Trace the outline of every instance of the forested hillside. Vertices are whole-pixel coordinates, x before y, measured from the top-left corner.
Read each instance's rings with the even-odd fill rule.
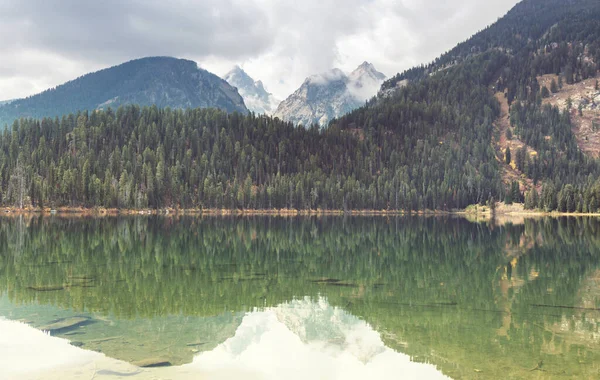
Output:
[[[395,208],[411,209],[460,207],[484,199],[488,184],[471,168],[472,179],[464,178],[465,187],[455,191],[450,187],[461,182],[462,167],[450,184],[444,184],[446,192],[421,196],[415,187],[438,175],[445,168],[417,167],[410,164],[412,154],[427,163],[428,157],[438,161],[445,150],[438,142],[394,139],[380,147],[382,134],[376,130],[361,136],[333,127],[324,131],[316,127],[305,129],[264,116],[230,114],[212,109],[176,110],[129,106],[114,112],[110,110],[69,116],[61,119],[23,120],[0,137],[0,180],[4,204],[20,205],[21,199],[36,206],[99,206],[128,208],[163,207],[276,208],[373,209]],[[445,167],[454,167],[450,159]],[[410,148],[410,155],[402,152]]]
[[[515,165],[522,175],[520,183],[504,183],[491,195],[499,199],[520,201],[527,197],[526,207],[550,210],[591,212],[598,210],[600,193],[600,167],[598,161],[583,154],[572,131],[571,114],[577,110],[569,106],[563,109],[542,105],[542,100],[557,91],[561,83],[575,83],[597,75],[600,67],[600,2],[592,0],[525,0],[513,8],[505,17],[428,65],[414,68],[398,75],[383,84],[381,97],[371,100],[369,105],[340,119],[336,124],[343,129],[382,127],[400,134],[411,133],[404,113],[399,111],[408,104],[412,107],[440,107],[452,110],[462,123],[458,130],[474,134],[486,127],[473,118],[479,107],[467,108],[472,104],[461,99],[465,92],[478,92],[491,103],[495,93],[503,93],[510,106],[511,133],[535,150],[535,154],[527,154],[525,149],[513,153],[513,159],[505,152],[496,152],[497,162]],[[455,143],[458,151],[469,150],[480,144],[485,147],[501,137],[490,133],[483,135],[485,141],[459,140],[436,129],[430,122],[421,129],[436,136],[448,144]],[[555,89],[541,87],[537,79],[544,74],[555,74],[560,77]],[[458,166],[490,163],[469,155],[453,162]],[[468,72],[476,78],[471,87],[465,86],[464,72]],[[447,81],[441,90],[431,91],[431,85]],[[494,171],[489,179],[493,182],[500,176],[500,172]],[[500,68],[492,75],[487,75],[489,66]],[[407,116],[414,122],[414,114]]]
[[[0,137],[0,193],[4,205],[113,207],[130,208],[192,207],[334,209],[452,209],[499,200],[526,201],[526,207],[550,210],[596,212],[600,207],[600,163],[582,152],[572,131],[572,108],[558,109],[541,102],[558,88],[541,87],[538,78],[545,74],[558,74],[560,83],[573,83],[598,75],[600,56],[600,2],[588,0],[524,0],[499,21],[430,64],[407,71],[384,84],[382,94],[363,107],[331,123],[328,128],[298,128],[277,119],[211,110],[176,110],[131,106],[66,116],[61,119],[20,120]],[[495,126],[500,113],[499,95],[510,105],[510,126],[506,132],[529,148],[510,153],[499,149],[494,142],[501,138]],[[509,181],[501,173],[509,164],[520,177]]]

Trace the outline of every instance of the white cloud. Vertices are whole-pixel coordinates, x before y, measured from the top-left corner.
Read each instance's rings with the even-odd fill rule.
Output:
[[[48,51],[33,49],[16,50],[10,57],[2,57],[5,59],[0,60],[0,98],[5,100],[23,97],[38,93],[62,83],[71,80],[84,73],[102,68],[102,65],[97,65],[93,63],[83,63],[77,60],[73,60],[60,55]]]
[[[296,89],[306,77],[338,67],[348,73],[365,60],[372,62],[378,70],[389,76],[417,64],[428,62],[500,17],[515,4],[518,0],[491,0],[484,2],[472,0],[307,0],[300,2],[289,0],[176,0],[167,2],[160,0],[108,0],[100,3],[75,0],[0,0],[0,99],[23,97],[97,69],[144,56],[168,55],[196,60],[204,67],[220,75],[224,74],[235,64],[239,64],[252,76],[263,81],[267,89],[277,97],[284,98]]]
[[[365,60],[373,63],[378,70],[390,77],[399,72],[419,64],[429,62],[505,14],[518,1],[514,0],[491,0],[486,2],[453,0],[449,1],[430,0],[418,1],[375,0],[346,2],[309,0],[304,11],[296,12],[286,7],[282,9],[272,5],[276,0],[260,0],[271,15],[270,20],[276,24],[273,28],[277,35],[272,46],[268,51],[240,62],[210,58],[201,61],[202,65],[219,74],[224,74],[234,64],[239,64],[254,78],[263,80],[267,89],[282,99],[298,88],[307,77],[337,67],[349,73]],[[328,17],[335,13],[340,17]]]

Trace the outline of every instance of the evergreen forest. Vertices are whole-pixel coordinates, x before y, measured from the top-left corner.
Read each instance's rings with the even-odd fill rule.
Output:
[[[381,93],[356,111],[331,122],[327,128],[303,128],[263,115],[232,113],[214,109],[175,109],[133,105],[103,110],[89,110],[54,118],[17,120],[0,134],[0,203],[20,207],[201,208],[256,209],[334,209],[450,210],[499,201],[524,201],[527,208],[575,212],[597,212],[600,208],[600,161],[582,152],[572,129],[572,110],[542,104],[551,91],[537,81],[542,74],[558,74],[561,83],[572,84],[597,76],[600,65],[600,3],[596,0],[523,0],[504,17],[429,64],[410,69],[384,83]],[[503,93],[510,107],[510,120],[517,137],[538,152],[535,156],[513,151],[514,161],[523,176],[521,184],[502,178],[503,152],[497,151],[494,124],[501,112],[495,93]]]

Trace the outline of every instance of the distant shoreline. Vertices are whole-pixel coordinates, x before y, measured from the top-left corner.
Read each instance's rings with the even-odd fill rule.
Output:
[[[525,218],[548,217],[600,217],[600,213],[572,213],[552,211],[548,212],[537,210],[524,210],[521,203],[514,206],[499,204],[493,214],[488,206],[471,206],[466,209],[449,211],[439,210],[410,211],[398,210],[326,210],[322,209],[310,210],[284,209],[177,209],[173,208],[157,209],[128,209],[106,208],[63,207],[54,209],[48,208],[41,209],[37,208],[0,207],[0,216],[37,215],[56,215],[78,217],[90,216],[94,217],[113,216],[173,215],[184,216],[283,216],[287,217],[302,216],[380,216],[384,217],[395,216],[451,216],[474,217],[478,219],[493,219],[493,217],[514,217]]]
[[[401,210],[330,210],[321,209],[309,210],[287,209],[178,209],[174,208],[154,209],[128,209],[106,208],[63,207],[54,209],[26,208],[22,209],[15,207],[0,207],[0,215],[58,215],[81,216],[158,215],[222,216],[341,216],[345,215],[354,216],[392,216],[415,215],[452,215],[454,212],[446,211],[429,211],[409,212]]]

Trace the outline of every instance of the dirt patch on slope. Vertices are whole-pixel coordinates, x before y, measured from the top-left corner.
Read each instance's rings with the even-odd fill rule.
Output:
[[[512,133],[512,127],[510,123],[509,105],[504,93],[499,92],[494,95],[502,107],[500,117],[494,123],[495,131],[499,134],[499,138],[494,142],[496,153],[496,157],[501,165],[502,177],[504,183],[509,184],[514,181],[519,182],[521,191],[525,191],[529,189],[533,186],[533,181],[525,176],[516,166],[514,162],[514,158],[517,151],[523,147],[526,147],[528,155],[533,157],[538,154],[535,150],[520,140],[513,133],[510,141],[506,135],[507,131],[510,127]],[[510,148],[513,160],[510,165],[506,165],[505,154],[507,148]]]
[[[553,94],[548,98],[543,100],[543,104],[549,104],[563,109],[567,107],[568,99],[571,99],[572,105],[570,110],[573,127],[573,132],[577,138],[578,145],[583,152],[595,158],[600,158],[600,90],[595,89],[596,80],[600,80],[600,75],[574,84],[564,84],[557,94]],[[538,78],[539,86],[546,86],[549,90],[553,79],[558,82],[558,75],[549,74]],[[582,109],[581,115],[579,111],[580,104]]]

